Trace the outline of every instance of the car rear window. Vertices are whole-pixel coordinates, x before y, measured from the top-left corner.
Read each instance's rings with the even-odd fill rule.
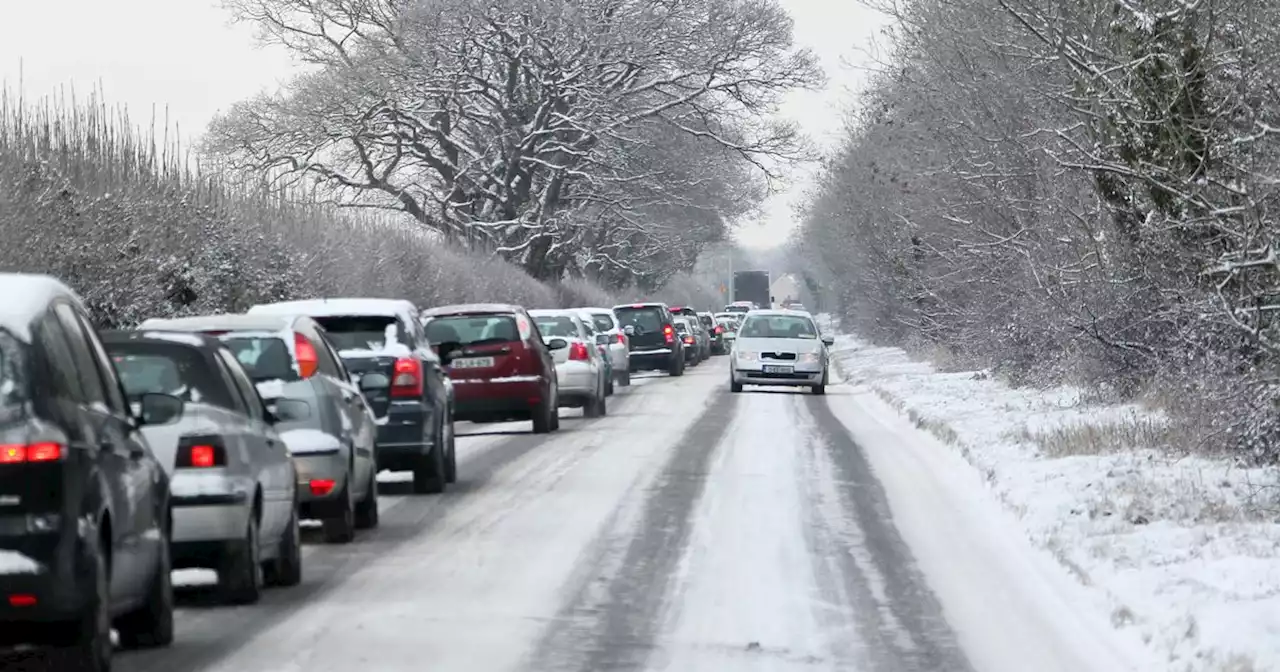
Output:
[[[12,409],[20,408],[27,399],[27,384],[29,380],[26,368],[26,346],[7,331],[0,329],[0,417],[7,416]]]
[[[294,367],[294,359],[284,340],[271,336],[260,336],[238,335],[233,333],[219,337],[232,352],[255,383],[272,380],[295,381],[301,379]]]
[[[683,320],[679,320],[674,323],[674,327],[676,332],[681,333],[688,333],[688,329],[687,325]]]
[[[431,344],[458,343],[465,346],[470,345],[522,341],[517,323],[512,316],[504,314],[485,314],[483,315],[465,315],[438,317],[428,322],[426,326],[426,337]]]
[[[613,317],[609,315],[601,313],[592,313],[591,316],[593,324],[598,331],[609,331],[615,328],[615,325]]]
[[[380,351],[386,349],[391,345],[404,342],[403,335],[405,331],[404,325],[394,316],[330,316],[313,318],[324,328],[330,340],[338,350],[361,350]],[[389,326],[395,326],[395,332],[392,339],[387,339]]]
[[[176,344],[134,343],[106,344],[130,401],[136,401],[143,395],[149,393],[169,394],[190,402],[208,404],[230,409],[235,409],[227,387],[198,350]]]
[[[767,316],[755,315],[747,318],[744,322],[740,331],[740,336],[750,338],[804,338],[813,339],[817,338],[817,331],[812,321],[806,318],[797,316]]]
[[[567,338],[581,338],[577,324],[569,316],[535,316],[533,320],[543,338],[552,338],[556,337]]]
[[[714,320],[709,316],[699,316],[699,320],[704,326],[709,327],[714,326]]]
[[[623,328],[630,326],[636,327],[646,332],[660,331],[663,325],[661,309],[655,307],[643,307],[639,308],[621,308],[616,310],[620,324]]]

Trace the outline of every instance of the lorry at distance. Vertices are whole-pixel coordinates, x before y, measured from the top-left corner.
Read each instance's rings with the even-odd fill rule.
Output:
[[[764,309],[772,308],[772,303],[770,275],[768,271],[735,271],[733,281],[733,302],[748,301],[752,302],[758,307]]]

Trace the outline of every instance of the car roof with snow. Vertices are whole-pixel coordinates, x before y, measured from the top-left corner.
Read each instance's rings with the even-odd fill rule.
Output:
[[[215,337],[209,335],[179,331],[174,332],[150,329],[139,330],[107,330],[101,332],[102,341],[112,343],[143,342],[177,344],[195,348],[221,349],[226,347],[222,341]]]
[[[634,302],[636,303],[621,304],[614,306],[612,310],[639,308],[660,307],[667,308],[667,304],[660,302]]]
[[[812,316],[809,312],[785,309],[758,309],[748,312],[746,317],[753,317],[757,316],[766,317],[788,316],[805,318],[812,320]]]
[[[0,291],[5,297],[0,303],[0,324],[7,328],[16,336],[29,340],[29,325],[38,315],[46,310],[49,304],[56,299],[65,299],[84,309],[84,305],[76,293],[67,285],[52,276],[37,274],[9,273],[0,273]]]
[[[416,306],[410,301],[402,299],[372,298],[320,298],[314,299],[280,302],[255,305],[246,312],[251,315],[304,315],[314,317],[364,316],[397,317],[408,319],[418,312]]]
[[[296,319],[310,319],[305,316],[260,314],[254,315],[229,313],[223,314],[174,318],[154,318],[146,320],[139,325],[139,330],[174,331],[198,331],[211,330],[276,332],[292,329]]]
[[[502,313],[517,313],[521,311],[522,307],[512,304],[486,303],[475,303],[471,304],[462,304],[439,306],[421,311],[421,317],[433,317],[454,315]]]

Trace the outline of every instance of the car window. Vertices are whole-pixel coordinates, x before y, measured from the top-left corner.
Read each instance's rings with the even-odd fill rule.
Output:
[[[739,332],[740,336],[751,338],[795,338],[814,339],[818,337],[816,327],[810,319],[803,317],[786,315],[778,316],[771,316],[753,315],[746,318]]]
[[[0,418],[11,414],[14,409],[19,409],[29,396],[28,385],[30,379],[27,366],[27,350],[25,345],[8,331],[0,328]]]
[[[688,328],[686,323],[682,320],[675,320],[674,325],[675,331],[682,334],[688,333]]]
[[[65,333],[60,322],[51,309],[36,322],[35,340],[43,354],[48,370],[48,382],[52,396],[80,403],[86,402],[76,370],[76,365]]]
[[[233,332],[220,337],[254,382],[273,380],[294,381],[301,379],[294,367],[294,360],[284,340],[275,336],[258,336]]]
[[[699,320],[702,325],[709,328],[714,326],[714,319],[710,316],[699,316]]]
[[[464,345],[488,344],[510,342],[522,340],[519,327],[513,317],[507,314],[482,314],[480,315],[462,315],[438,317],[431,320],[426,326],[426,337],[432,344],[457,343]]]
[[[76,318],[74,311],[66,304],[58,304],[55,309],[57,320],[66,336],[66,342],[71,354],[83,399],[88,404],[98,403],[106,405],[104,384],[87,342],[87,336]]]
[[[122,381],[118,378],[118,373],[112,363],[110,357],[93,327],[89,323],[85,316],[77,311],[73,311],[79,324],[86,336],[86,342],[88,346],[104,388],[106,403],[112,411],[123,416],[132,414],[126,402]]]
[[[611,315],[602,313],[592,313],[591,320],[596,330],[603,332],[609,331],[615,328],[614,318]]]
[[[334,349],[332,344],[326,332],[316,345],[326,351],[329,357],[333,359],[339,372],[337,376],[338,379],[345,382],[351,382],[350,373],[345,363]]]
[[[345,370],[339,363],[339,357],[324,343],[325,337],[318,328],[316,323],[308,319],[300,319],[294,326],[295,331],[311,341],[316,350],[319,372],[340,380],[345,380]]]
[[[263,404],[257,389],[248,375],[230,350],[221,349],[216,352],[216,356],[221,361],[235,388],[240,394],[245,403],[250,417],[256,419],[263,419]]]
[[[554,316],[540,315],[532,318],[542,338],[582,338],[576,322],[569,316],[558,315]]]
[[[333,345],[339,350],[362,350],[381,351],[387,348],[387,328],[394,325],[396,330],[395,342],[403,343],[408,347],[412,347],[413,332],[406,332],[406,326],[395,317],[377,316],[333,316],[313,318],[322,326]]]
[[[113,343],[107,346],[130,400],[137,401],[143,394],[156,393],[172,395],[189,402],[207,404],[230,410],[240,411],[227,382],[222,379],[220,371],[212,367],[209,361],[199,349],[174,343],[129,342],[125,343]]]
[[[659,307],[643,307],[641,308],[621,308],[616,311],[620,325],[624,328],[630,326],[642,333],[661,331],[663,324],[663,313]]]
[[[244,391],[237,386],[228,364],[229,360],[234,366],[238,366],[233,357],[229,355],[225,358],[216,354],[213,359],[218,378],[232,399],[235,409],[247,416],[252,416],[251,410],[253,406],[249,398],[245,396]]]

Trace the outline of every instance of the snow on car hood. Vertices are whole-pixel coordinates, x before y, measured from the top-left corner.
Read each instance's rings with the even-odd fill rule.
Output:
[[[735,347],[743,351],[760,352],[818,352],[822,350],[824,345],[819,338],[761,338],[745,337],[739,334],[735,340]]]
[[[220,426],[212,417],[214,410],[207,405],[189,402],[184,405],[183,414],[178,420],[167,424],[143,426],[141,431],[153,454],[163,467],[168,475],[172,477],[174,473],[178,443],[182,436],[219,434]]]
[[[338,438],[325,432],[313,429],[300,428],[283,431],[280,435],[291,455],[304,455],[309,453],[328,452],[340,449],[342,444]]]
[[[17,551],[4,550],[0,550],[0,575],[35,574],[43,571],[43,567],[40,563]]]

